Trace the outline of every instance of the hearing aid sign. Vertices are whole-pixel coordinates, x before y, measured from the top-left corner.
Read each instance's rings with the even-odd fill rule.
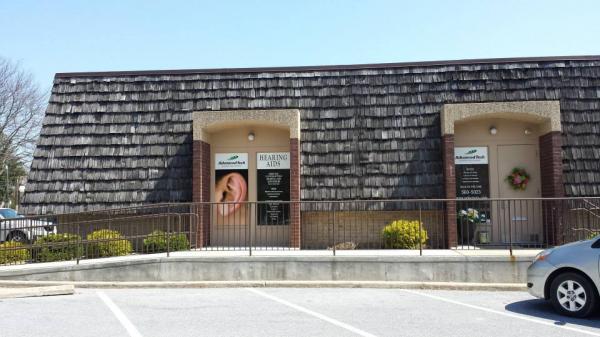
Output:
[[[271,153],[257,153],[257,201],[273,201],[274,203],[259,204],[259,225],[285,225],[289,224],[289,204],[276,202],[283,201],[290,201],[290,156],[289,152],[275,152]]]
[[[214,198],[215,202],[222,202],[227,204],[217,206],[217,211],[219,215],[224,217],[233,216],[237,216],[236,219],[244,219],[245,217],[237,214],[245,211],[245,202],[248,201],[248,153],[215,153],[215,175]]]

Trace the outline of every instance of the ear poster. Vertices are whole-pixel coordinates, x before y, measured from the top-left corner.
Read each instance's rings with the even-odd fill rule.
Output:
[[[290,156],[289,152],[275,152],[271,153],[257,153],[257,199],[259,202],[270,201],[290,201]],[[289,225],[289,204],[285,203],[258,204],[258,225]]]
[[[215,196],[214,200],[217,202],[226,202],[231,204],[220,205],[217,209],[218,216],[235,216],[246,206],[241,203],[248,201],[248,153],[217,153],[215,156]]]

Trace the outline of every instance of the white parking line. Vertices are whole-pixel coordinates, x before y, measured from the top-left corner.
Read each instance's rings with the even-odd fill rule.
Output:
[[[95,293],[101,299],[112,312],[126,330],[131,337],[142,337],[142,336],[135,326],[131,322],[120,309],[105,293],[99,291]]]
[[[421,296],[427,297],[433,299],[462,306],[487,312],[518,319],[539,324],[553,327],[570,331],[594,336],[600,336],[600,333],[595,333],[590,331],[562,325],[557,325],[553,322],[527,317],[522,315],[505,312],[470,304],[461,302],[454,300],[430,294],[424,293],[418,291],[405,289],[398,289],[401,291]]]
[[[316,312],[274,296],[253,288],[245,288],[249,291],[256,294],[274,301],[292,308],[325,321],[334,325],[340,327],[364,337],[377,337],[372,334],[337,320]]]

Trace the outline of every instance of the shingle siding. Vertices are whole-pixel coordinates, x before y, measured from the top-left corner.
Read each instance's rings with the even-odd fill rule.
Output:
[[[563,132],[563,157],[565,192],[567,196],[599,196],[600,190],[600,58],[584,60],[523,61],[475,64],[393,66],[370,69],[335,69],[207,73],[117,74],[100,76],[64,75],[56,77],[28,180],[22,209],[28,213],[78,211],[168,201],[192,201],[191,111],[246,109],[281,109],[296,108],[301,111],[301,197],[305,200],[401,198],[443,198],[443,183],[440,120],[441,106],[446,103],[540,100],[560,100]]]

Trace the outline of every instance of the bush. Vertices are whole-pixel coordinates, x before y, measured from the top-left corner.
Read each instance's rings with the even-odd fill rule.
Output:
[[[11,264],[22,263],[30,259],[30,253],[26,248],[20,249],[15,249],[23,246],[23,244],[19,242],[7,241],[9,242],[0,243],[0,264]]]
[[[599,234],[600,236],[600,231],[596,230],[588,230],[588,232],[586,236],[585,240],[590,240],[596,238]]]
[[[146,237],[143,241],[144,251],[149,252],[167,252],[167,234],[163,231],[159,230],[155,230]],[[187,238],[185,234],[180,233],[180,234],[173,233],[169,235],[169,251],[178,251],[185,250],[189,249],[189,243]]]
[[[420,229],[423,225],[417,220],[396,220],[385,226],[382,232],[382,234],[384,241],[385,248],[392,249],[414,249],[419,248],[419,241],[423,246],[428,239],[427,231],[424,229]]]
[[[86,255],[89,257],[100,257],[121,256],[130,254],[132,251],[132,245],[130,241],[122,237],[122,235],[117,231],[106,229],[102,229],[93,232],[87,235],[87,241],[98,241],[96,242],[89,242],[87,248]]]
[[[35,248],[37,253],[35,259],[40,262],[47,262],[69,260],[80,258],[83,254],[83,246],[80,242],[81,238],[79,235],[67,233],[63,233],[61,234],[50,234],[36,240],[34,248]]]
[[[346,242],[343,242],[335,244],[335,249],[338,250],[353,250],[357,248],[358,244],[354,242],[350,241]],[[329,250],[333,249],[333,247],[328,247]]]

